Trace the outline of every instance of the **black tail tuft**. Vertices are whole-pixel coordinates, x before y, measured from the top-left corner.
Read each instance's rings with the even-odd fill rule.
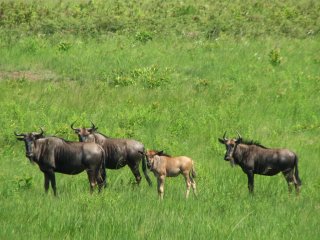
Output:
[[[297,182],[297,185],[300,185],[298,186],[302,185],[302,182],[299,176],[298,167],[298,158],[296,155],[295,160],[295,170],[294,175]]]
[[[150,187],[151,185],[152,187],[152,182],[149,176],[148,177],[147,162],[146,163],[147,159],[145,158],[147,158],[144,152],[139,151],[139,152],[142,156],[142,169],[145,177]]]

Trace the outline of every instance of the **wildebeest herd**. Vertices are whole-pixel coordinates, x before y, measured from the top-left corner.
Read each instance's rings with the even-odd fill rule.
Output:
[[[190,188],[192,188],[194,195],[197,196],[195,179],[196,174],[193,161],[191,158],[184,156],[173,157],[161,151],[151,150],[146,150],[142,143],[131,139],[119,139],[106,136],[97,131],[98,128],[92,123],[90,128],[74,128],[74,123],[71,124],[71,128],[78,136],[80,142],[69,141],[53,136],[45,136],[42,127],[40,133],[35,132],[25,133],[14,133],[18,140],[24,141],[25,145],[26,157],[32,162],[36,163],[44,174],[44,184],[45,192],[48,192],[50,182],[55,196],[57,194],[56,187],[55,172],[72,175],[81,173],[85,170],[87,172],[91,193],[97,185],[100,193],[102,188],[107,186],[107,178],[106,169],[119,169],[127,165],[130,169],[135,177],[136,183],[139,184],[142,178],[139,169],[140,162],[142,162],[142,169],[145,177],[149,185],[152,185],[151,179],[149,178],[147,168],[152,171],[157,179],[157,188],[160,199],[163,199],[165,178],[183,175],[186,183],[186,197],[188,199]],[[248,178],[248,188],[250,193],[253,193],[254,185],[254,174],[271,176],[282,172],[287,182],[289,191],[291,193],[293,184],[298,195],[301,184],[298,172],[298,158],[296,154],[287,149],[277,149],[267,148],[256,142],[243,140],[239,133],[237,138],[231,139],[226,139],[226,132],[223,137],[218,139],[220,143],[225,145],[226,149],[224,160],[229,161],[232,166],[239,165]]]

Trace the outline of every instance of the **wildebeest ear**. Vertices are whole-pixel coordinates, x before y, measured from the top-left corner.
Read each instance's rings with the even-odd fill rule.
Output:
[[[218,138],[218,139],[221,144],[225,144],[225,140],[220,138]]]
[[[43,138],[44,136],[44,131],[42,127],[40,127],[41,132],[39,133],[34,134],[35,139]]]
[[[92,128],[88,129],[88,132],[91,134],[95,132],[97,132],[95,131],[99,128]]]
[[[158,150],[157,155],[163,155],[163,150],[159,151]]]
[[[242,138],[238,138],[238,140],[237,138],[235,142],[238,144],[242,142]]]
[[[15,138],[20,141],[24,141],[24,138],[17,138],[19,137]]]

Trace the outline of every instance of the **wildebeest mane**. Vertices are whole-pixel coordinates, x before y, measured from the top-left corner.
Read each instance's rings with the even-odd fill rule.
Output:
[[[249,145],[253,145],[266,149],[268,148],[260,144],[260,142],[255,140],[250,140],[244,139],[240,142],[243,144]]]
[[[163,152],[164,151],[153,150],[158,153],[156,154],[159,156],[161,156],[172,157],[172,156],[168,154]]]
[[[47,137],[52,137],[56,138],[69,145],[78,146],[76,145],[81,145],[81,143],[79,142],[68,140],[65,139],[61,137],[53,136],[49,136]]]
[[[64,139],[64,138],[53,135],[49,135],[44,138],[52,138],[50,137],[55,138],[56,138],[61,140],[66,143],[70,143],[75,141],[71,141]]]
[[[99,132],[95,132],[92,134],[100,134],[102,136],[106,138],[110,138],[111,137],[107,136],[106,135]]]

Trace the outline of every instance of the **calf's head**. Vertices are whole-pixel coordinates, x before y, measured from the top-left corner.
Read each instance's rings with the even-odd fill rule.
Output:
[[[154,166],[154,162],[158,160],[159,156],[161,156],[163,153],[163,151],[147,150],[145,156],[146,154],[147,161],[147,165],[149,169],[153,169],[151,168]]]

